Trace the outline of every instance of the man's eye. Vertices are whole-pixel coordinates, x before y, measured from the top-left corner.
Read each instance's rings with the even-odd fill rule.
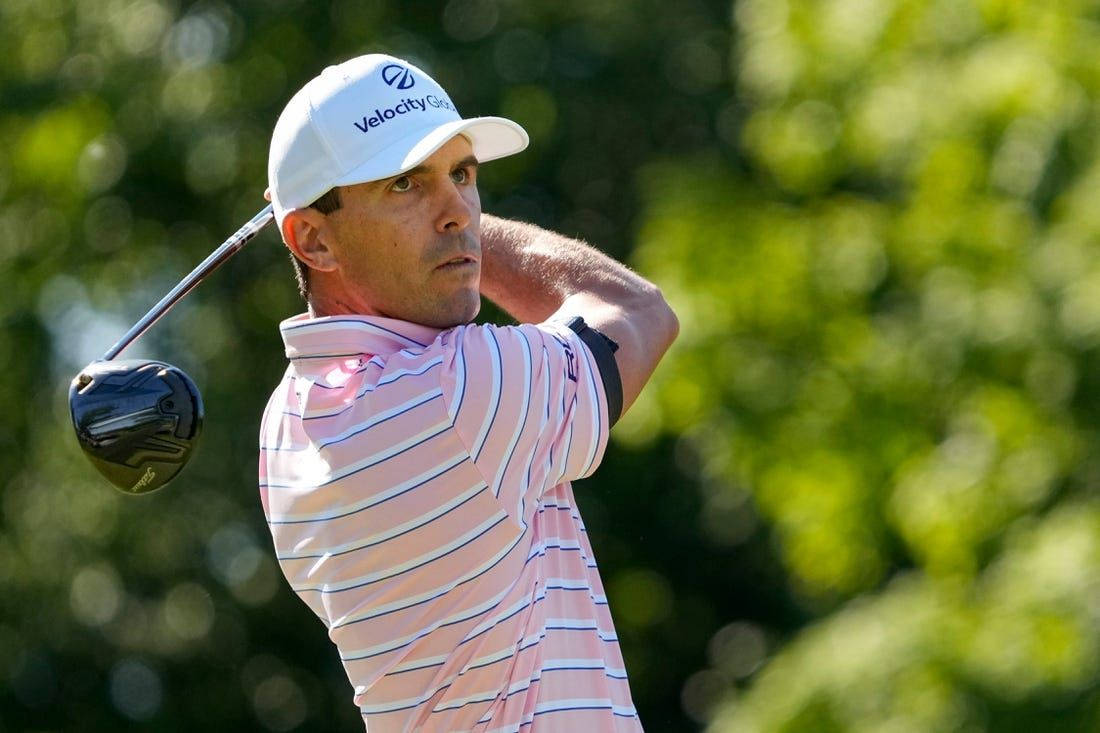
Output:
[[[394,181],[391,185],[391,190],[398,192],[405,192],[410,190],[412,186],[411,179],[406,176],[402,176]]]
[[[460,168],[451,173],[452,178],[455,182],[460,184],[467,183],[470,178],[470,172],[465,168]]]

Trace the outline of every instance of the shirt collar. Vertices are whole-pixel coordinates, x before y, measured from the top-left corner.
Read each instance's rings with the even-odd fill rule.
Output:
[[[404,349],[424,349],[435,340],[442,330],[405,321],[375,316],[345,315],[310,318],[308,314],[300,314],[279,323],[287,359],[358,356],[362,354],[389,355]]]

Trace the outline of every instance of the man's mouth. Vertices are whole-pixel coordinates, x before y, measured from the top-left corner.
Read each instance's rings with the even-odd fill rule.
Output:
[[[446,269],[457,268],[477,264],[478,260],[474,257],[469,255],[461,255],[450,259],[435,268],[438,269]]]

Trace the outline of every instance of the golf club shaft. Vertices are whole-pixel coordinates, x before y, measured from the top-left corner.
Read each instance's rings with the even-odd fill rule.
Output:
[[[201,281],[236,253],[274,218],[273,207],[268,205],[240,228],[198,265],[117,341],[100,359],[104,361],[112,360],[130,344],[139,337],[161,317],[178,301],[186,295]]]

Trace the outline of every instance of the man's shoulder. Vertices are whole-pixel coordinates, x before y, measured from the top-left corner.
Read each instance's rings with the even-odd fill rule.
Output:
[[[438,350],[416,348],[385,355],[365,354],[344,358],[291,364],[282,380],[271,393],[265,411],[268,415],[280,412],[289,417],[301,419],[307,428],[358,420],[375,413],[388,411],[403,403],[414,404],[441,394],[439,371],[444,361],[444,354]]]
[[[525,383],[541,370],[547,348],[560,348],[565,360],[572,359],[563,375],[567,377],[575,373],[577,365],[569,340],[571,333],[566,324],[553,323],[506,325],[468,323],[437,332],[430,342],[406,345],[389,353],[332,353],[293,358],[282,381],[274,390],[268,403],[268,412],[279,411],[310,421],[347,414],[380,412],[419,402],[420,398],[441,396],[450,416],[474,393],[486,393],[485,398],[497,401],[503,388],[512,389],[508,375]]]
[[[571,334],[568,324],[548,321],[536,324],[526,323],[507,325],[469,323],[440,332],[437,343],[428,348],[436,347],[443,352],[448,352],[472,350],[493,352],[508,351],[529,351],[534,348],[540,349],[548,343],[554,342],[566,347]]]

